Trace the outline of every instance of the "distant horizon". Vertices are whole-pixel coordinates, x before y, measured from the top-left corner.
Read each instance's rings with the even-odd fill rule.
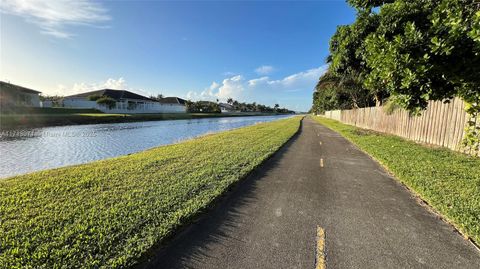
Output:
[[[103,90],[107,90],[124,91],[135,93],[149,98],[153,97],[157,97],[158,95],[162,95],[162,98],[178,98],[189,101],[195,101],[190,99],[179,97],[181,96],[159,94],[153,95],[145,95],[141,93],[135,92],[135,90],[129,89],[122,89],[124,90],[118,89],[104,88],[96,90],[89,90],[77,93],[66,95],[53,95],[43,94],[43,92],[39,90],[34,88],[26,87],[22,85],[11,83],[10,81],[6,81],[0,80],[0,82],[2,82],[28,89],[40,92],[40,95],[46,97],[58,96],[59,97],[69,97],[74,96],[78,94],[91,92],[95,92]],[[227,99],[223,101],[219,99],[213,100],[194,100],[197,101],[208,101],[218,103],[222,103],[229,104],[228,101],[229,97]],[[264,105],[264,104],[253,101],[249,103],[255,103],[259,104]],[[293,110],[296,112],[307,112],[305,111],[297,111]],[[240,100],[237,100],[233,99],[233,100],[238,102]],[[274,107],[274,105],[271,105],[271,107]],[[241,102],[244,103],[246,102]]]
[[[255,102],[271,106],[277,103],[286,108],[297,111],[308,111],[311,105],[311,98],[315,84],[327,67],[325,60],[328,54],[329,39],[336,29],[336,25],[351,23],[354,19],[355,11],[342,1],[314,2],[278,2],[275,6],[262,2],[105,2],[81,0],[73,2],[22,3],[18,1],[1,1],[0,8],[2,16],[0,50],[0,79],[24,87],[35,89],[46,95],[68,95],[104,88],[130,91],[147,96],[162,94],[166,96],[174,96],[189,100],[220,100],[224,103],[229,97],[244,102]]]

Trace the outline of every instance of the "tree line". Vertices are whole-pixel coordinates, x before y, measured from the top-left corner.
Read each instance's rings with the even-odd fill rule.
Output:
[[[254,102],[252,103],[240,102],[231,98],[227,98],[227,104],[231,106],[232,112],[248,112],[271,113],[281,113],[283,114],[290,113],[292,114],[296,112],[284,108],[280,108],[280,104],[276,104],[272,107]],[[216,102],[206,101],[187,101],[186,105],[187,107],[187,111],[193,113],[199,112],[210,113],[219,113],[221,112],[219,100],[217,98]]]
[[[312,111],[318,113],[334,109],[347,109],[386,104],[391,107],[402,107],[414,115],[420,114],[426,107],[429,100],[441,100],[446,102],[455,97],[463,99],[467,105],[465,110],[471,115],[477,118],[480,113],[480,2],[476,0],[347,0],[349,4],[357,10],[355,23],[339,26],[330,41],[330,52],[327,58],[328,70],[319,80],[314,91]],[[467,128],[467,138],[478,143],[480,131],[473,121]]]

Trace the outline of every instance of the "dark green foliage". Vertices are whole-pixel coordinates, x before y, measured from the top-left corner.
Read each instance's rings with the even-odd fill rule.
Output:
[[[40,95],[39,97],[40,101],[52,101],[53,104],[57,106],[61,104],[61,102],[64,97],[59,95]]]
[[[313,112],[317,114],[321,114],[325,112],[325,111],[334,110],[339,108],[337,92],[334,88],[326,88],[326,89],[319,91],[315,91],[313,97],[314,103],[312,107],[312,111],[310,112]]]
[[[352,6],[358,9],[369,9],[373,8],[378,7],[386,3],[391,3],[395,1],[393,0],[347,0],[348,3]]]
[[[164,95],[163,94],[159,94],[156,96],[151,95],[149,98],[156,101],[161,101],[164,97]]]
[[[381,104],[388,94],[382,85],[368,89],[364,84],[364,80],[370,70],[363,59],[364,52],[365,48],[363,40],[378,27],[379,22],[376,14],[365,11],[359,11],[356,22],[351,25],[345,25],[337,27],[337,31],[331,39],[330,44],[330,50],[331,54],[328,60],[330,64],[328,72],[319,79],[314,97],[322,98],[314,101],[313,110],[318,112],[323,111],[325,107],[330,107],[334,104],[334,109],[348,109],[369,106],[376,103],[377,105]],[[329,92],[322,93],[327,87]],[[329,102],[329,104],[322,104],[322,102]],[[338,92],[333,95],[333,91]]]
[[[231,98],[227,98],[227,103],[233,106],[234,110],[237,112],[247,112],[272,113],[293,114],[296,112],[284,108],[280,108],[279,104],[275,104],[274,108],[254,102],[252,103],[240,102]],[[222,112],[221,111],[218,103],[207,101],[196,101],[198,102],[187,101],[187,111],[190,112],[218,113]]]
[[[188,101],[186,102],[187,112],[192,113],[196,113],[200,112],[205,113],[222,113],[218,104],[214,102],[204,101],[198,101],[196,102]]]
[[[87,97],[89,98],[86,98],[90,101],[96,101],[102,97],[103,96],[98,94],[94,94]]]
[[[362,80],[359,73],[352,71],[342,76],[334,75],[332,71],[327,71],[319,80],[314,93],[312,111],[318,114],[328,110],[357,108],[370,106],[375,104],[373,95],[366,89],[362,85]]]
[[[110,109],[112,109],[116,107],[116,100],[110,97],[106,96],[102,96],[96,100],[97,104],[104,105]]]
[[[347,78],[351,81],[349,89],[361,93],[366,89],[379,105],[388,97],[399,106],[415,114],[421,113],[430,100],[446,100],[458,96],[467,103],[466,112],[475,117],[479,117],[480,111],[480,2],[473,0],[446,0],[430,1],[420,0],[366,1],[351,0],[347,1],[358,10],[357,19],[353,24],[340,26],[331,40],[329,61],[330,65],[329,71],[340,80]],[[479,147],[480,130],[472,121],[468,126],[466,143],[472,147]],[[357,81],[351,80],[352,75],[357,76]],[[338,107],[342,107],[342,102],[337,102]],[[314,104],[321,102],[314,100]],[[338,91],[343,90],[337,87]]]

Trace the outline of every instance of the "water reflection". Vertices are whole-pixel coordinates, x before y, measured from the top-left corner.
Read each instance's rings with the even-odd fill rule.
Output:
[[[41,170],[82,163],[133,153],[157,146],[173,143],[205,134],[237,128],[261,122],[265,122],[283,118],[288,116],[257,116],[253,117],[217,118],[182,120],[160,121],[108,124],[50,127],[16,131],[7,131],[0,133],[0,178]]]

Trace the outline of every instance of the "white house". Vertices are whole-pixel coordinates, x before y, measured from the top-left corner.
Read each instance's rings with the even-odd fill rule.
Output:
[[[64,97],[63,102],[63,107],[78,108],[92,108],[100,110],[107,113],[133,113],[131,114],[140,113],[185,113],[186,111],[185,100],[174,97],[163,98],[169,100],[164,103],[152,99],[129,91],[123,90],[103,89]],[[106,105],[97,103],[94,97],[108,97],[116,101],[113,107],[109,107]]]
[[[162,108],[165,112],[163,113],[185,113],[187,108],[186,107],[186,100],[176,97],[165,97],[160,99],[160,103],[162,107]]]
[[[40,100],[39,95],[41,92],[6,82],[0,81],[0,107],[4,108],[13,107],[40,107]]]
[[[221,113],[225,113],[236,112],[236,111],[233,105],[226,103],[219,103],[219,108],[220,106]]]

